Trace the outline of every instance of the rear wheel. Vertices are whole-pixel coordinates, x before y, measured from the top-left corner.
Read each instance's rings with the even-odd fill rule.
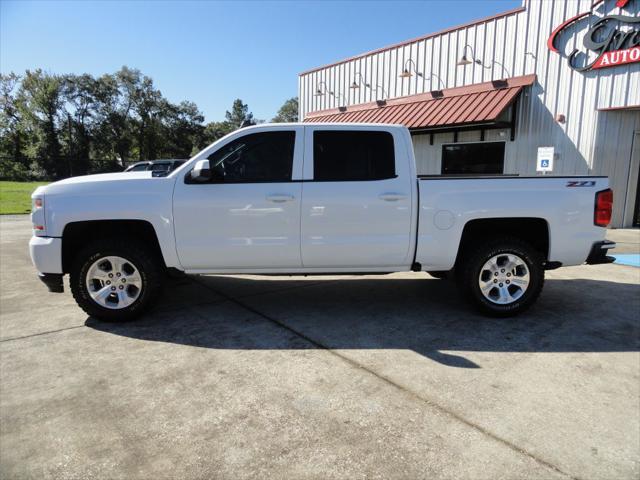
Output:
[[[122,241],[107,239],[91,243],[77,255],[73,264],[70,277],[70,284],[73,296],[80,307],[89,315],[107,321],[127,321],[137,317],[153,304],[161,288],[162,274],[158,259],[143,246],[134,241]]]
[[[526,310],[535,302],[542,290],[544,279],[543,257],[540,253],[527,243],[515,238],[490,240],[464,259],[460,274],[459,281],[462,291],[482,313],[492,316],[504,317],[518,314]]]

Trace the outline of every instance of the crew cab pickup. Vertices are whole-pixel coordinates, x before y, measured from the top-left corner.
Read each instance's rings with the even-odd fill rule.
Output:
[[[37,189],[33,195],[31,257],[41,279],[53,292],[63,292],[63,275],[70,274],[70,288],[78,304],[91,316],[112,321],[132,319],[155,303],[168,270],[194,274],[360,274],[424,270],[437,278],[455,278],[465,296],[484,313],[499,316],[513,315],[528,308],[541,293],[545,270],[570,265],[605,263],[613,260],[605,254],[615,244],[605,241],[605,229],[611,218],[612,194],[606,177],[483,177],[417,176],[410,132],[402,126],[361,124],[266,124],[237,130],[214,143],[166,177],[152,177],[151,172],[100,174],[62,180]]]

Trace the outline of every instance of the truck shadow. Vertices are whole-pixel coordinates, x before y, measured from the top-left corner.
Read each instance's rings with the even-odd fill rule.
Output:
[[[640,350],[640,287],[636,284],[581,279],[571,280],[547,280],[542,296],[529,312],[514,318],[494,319],[475,314],[461,298],[452,283],[428,278],[396,278],[386,277],[336,280],[308,279],[265,279],[238,277],[209,276],[172,281],[168,288],[172,292],[157,309],[136,322],[120,324],[102,322],[89,317],[85,326],[107,333],[144,340],[173,343],[204,348],[248,350],[269,349],[408,349],[444,365],[461,368],[480,368],[477,364],[457,352],[622,352]]]

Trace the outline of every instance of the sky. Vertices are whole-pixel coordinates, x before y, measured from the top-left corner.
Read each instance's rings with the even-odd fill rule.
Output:
[[[89,73],[95,75],[114,72],[124,65],[139,69],[154,80],[155,85],[171,102],[194,101],[209,121],[222,120],[235,98],[241,98],[258,119],[269,120],[286,99],[297,95],[297,75],[303,71],[368,51],[451,27],[521,6],[523,0],[337,1],[184,1],[166,0],[58,1],[0,0],[0,72],[5,73],[40,68],[51,73]]]

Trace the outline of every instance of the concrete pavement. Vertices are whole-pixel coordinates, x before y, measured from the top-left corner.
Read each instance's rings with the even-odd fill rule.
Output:
[[[633,229],[611,229],[607,231],[607,237],[608,239],[616,242],[616,247],[611,253],[618,254],[640,253],[640,228],[635,228]]]
[[[413,273],[360,277],[286,277],[228,276],[188,277],[169,283],[162,305],[135,324],[107,324],[86,317],[68,294],[49,294],[36,278],[25,247],[30,235],[28,217],[0,217],[0,478],[469,478],[584,478],[631,479],[640,476],[640,269],[618,265],[572,267],[548,272],[545,289],[535,309],[515,319],[495,320],[477,316],[462,303],[451,283]]]

